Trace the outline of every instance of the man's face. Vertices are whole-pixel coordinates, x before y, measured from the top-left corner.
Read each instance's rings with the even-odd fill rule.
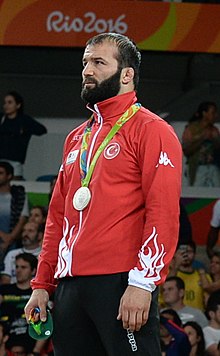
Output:
[[[165,303],[169,306],[171,306],[180,300],[181,298],[180,292],[177,287],[175,281],[169,281],[165,282],[162,288],[163,298]]]
[[[118,66],[118,62],[116,58],[118,49],[115,45],[107,41],[103,42],[103,43],[95,45],[88,45],[85,50],[83,58],[83,64],[84,68],[82,72],[82,80],[83,78],[81,96],[84,101],[92,105],[117,95],[119,93],[121,86],[120,77],[121,79],[121,70]]]
[[[182,263],[180,264],[185,267],[189,267],[192,266],[193,260],[194,262],[195,254],[195,253],[192,247],[188,245],[186,251],[185,253],[184,251],[184,259]]]
[[[8,175],[6,172],[5,168],[1,167],[0,168],[0,187],[7,185],[10,181],[12,177],[10,176],[12,175]]]
[[[41,209],[36,207],[34,208],[32,208],[30,214],[29,218],[29,222],[34,222],[38,224],[43,224],[45,221],[45,217],[44,217]]]
[[[220,272],[220,257],[216,256],[213,256],[211,260],[210,267],[210,273],[213,274],[219,274]]]
[[[29,222],[24,225],[22,233],[22,243],[25,248],[30,248],[28,249],[36,248],[38,244],[39,239],[38,232],[38,226],[36,223],[32,222]]]
[[[24,283],[31,280],[33,276],[33,272],[29,263],[21,258],[20,258],[16,260],[16,276],[17,282],[22,283],[22,282]]]

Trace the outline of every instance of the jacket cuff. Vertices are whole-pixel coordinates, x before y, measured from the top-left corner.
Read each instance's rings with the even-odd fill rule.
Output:
[[[46,283],[44,283],[36,282],[34,278],[31,282],[31,286],[32,290],[39,289],[43,289],[47,291],[50,297],[50,295],[55,291],[56,287],[57,286],[52,284]]]
[[[128,276],[128,285],[131,285],[136,287],[141,288],[150,292],[152,292],[156,289],[156,285],[148,278],[143,277],[140,271],[132,269],[129,273]]]

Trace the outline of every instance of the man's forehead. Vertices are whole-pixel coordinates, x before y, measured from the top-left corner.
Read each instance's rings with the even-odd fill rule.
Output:
[[[83,57],[101,57],[108,56],[112,54],[115,58],[118,52],[118,48],[117,48],[116,44],[113,43],[108,41],[104,41],[104,42],[92,45],[92,44],[87,45],[85,49]]]

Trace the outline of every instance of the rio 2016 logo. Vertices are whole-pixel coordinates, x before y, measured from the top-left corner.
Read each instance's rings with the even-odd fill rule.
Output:
[[[46,26],[48,33],[53,31],[58,33],[60,32],[64,32],[68,33],[72,31],[78,33],[83,31],[87,33],[96,32],[96,33],[111,32],[116,32],[121,34],[125,34],[128,29],[128,24],[124,21],[125,17],[125,14],[120,15],[118,18],[114,19],[110,18],[111,19],[98,18],[94,12],[86,12],[83,16],[83,18],[78,17],[72,18],[69,16],[64,14],[60,11],[54,11],[49,14],[47,18]]]

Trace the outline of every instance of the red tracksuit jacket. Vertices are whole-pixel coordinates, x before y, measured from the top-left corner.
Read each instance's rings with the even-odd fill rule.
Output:
[[[142,106],[139,111],[127,122],[113,138],[101,154],[96,164],[89,186],[91,193],[91,200],[88,206],[82,211],[77,211],[73,206],[73,197],[75,192],[81,185],[79,163],[81,142],[86,123],[73,130],[67,137],[64,147],[63,160],[50,205],[46,226],[42,251],[40,256],[37,274],[32,283],[33,289],[44,288],[50,293],[54,290],[58,278],[69,276],[75,276],[109,274],[129,271],[129,284],[153,291],[166,277],[168,266],[174,254],[178,238],[179,224],[179,202],[181,186],[181,175],[182,153],[181,146],[173,130],[166,122]],[[87,164],[89,164],[97,149],[118,118],[133,104],[137,101],[134,91],[108,99],[94,106],[95,123],[93,125],[87,153]]]

